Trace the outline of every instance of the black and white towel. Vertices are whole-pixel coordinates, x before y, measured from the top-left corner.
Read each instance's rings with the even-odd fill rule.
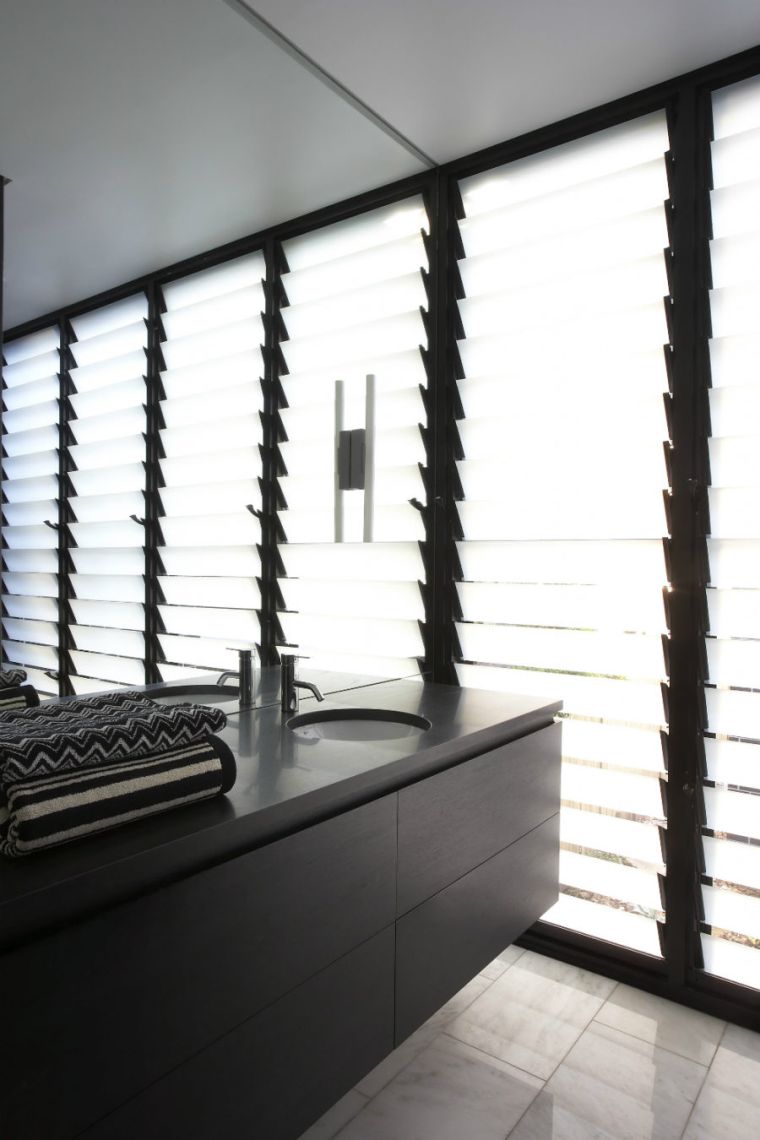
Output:
[[[70,771],[26,780],[7,787],[7,811],[0,829],[0,851],[7,856],[16,857],[100,832],[183,805],[194,803],[226,792],[233,786],[236,775],[235,759],[229,747],[213,734],[202,740],[123,762],[75,772]]]
[[[9,666],[4,669],[0,669],[0,689],[17,687],[23,684],[27,679],[27,671],[21,667],[15,666]]]
[[[32,685],[25,684],[27,677],[26,669],[16,666],[10,666],[0,670],[0,713],[21,709],[38,706],[40,702],[38,694]]]
[[[35,708],[21,707],[5,711],[0,722],[0,747],[4,735],[10,726],[19,727],[36,724],[49,726],[50,731],[62,731],[65,726],[89,722],[101,715],[110,713],[117,717],[131,716],[135,712],[156,709],[155,703],[141,694],[129,691],[119,693],[38,704]]]
[[[40,700],[37,692],[32,685],[19,685],[0,688],[0,714],[33,708],[39,706]]]
[[[34,709],[28,715],[52,717],[73,720],[88,716],[91,712],[103,709],[132,709],[136,707],[154,708],[156,703],[143,694],[132,690],[122,690],[105,694],[74,698],[61,701],[52,701],[40,704],[39,697],[32,686],[22,686],[33,695],[33,700],[27,700],[25,705],[17,701],[15,708],[22,712],[25,708]],[[18,690],[14,688],[4,689],[0,688],[0,709],[3,713],[15,711],[9,698]],[[9,700],[7,711],[3,703],[5,699]],[[7,716],[3,714],[3,723],[7,723]]]
[[[0,718],[0,800],[4,799],[9,787],[26,780],[59,772],[93,768],[109,763],[138,759],[202,740],[225,726],[226,714],[217,708],[194,705],[177,705],[160,709],[149,702],[137,702],[136,707],[92,708],[80,720],[61,719],[61,714],[47,712],[54,707],[67,708],[64,704]],[[72,707],[79,702],[69,702]]]

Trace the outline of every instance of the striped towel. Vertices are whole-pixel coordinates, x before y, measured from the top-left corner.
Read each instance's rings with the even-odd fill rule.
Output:
[[[27,685],[0,687],[0,714],[37,707],[40,702],[38,693],[33,686]]]
[[[4,798],[10,785],[40,776],[95,767],[110,763],[139,759],[202,740],[225,726],[226,714],[218,708],[183,704],[160,709],[150,702],[141,702],[135,707],[123,704],[116,708],[92,708],[80,718],[67,718],[64,714],[47,712],[51,705],[32,713],[17,713],[0,719],[0,801]],[[79,702],[71,702],[58,709],[74,708]]]
[[[27,674],[26,670],[20,667],[10,666],[5,669],[0,669],[0,689],[16,687],[22,684],[27,680]]]
[[[229,791],[236,779],[235,759],[227,744],[213,735],[206,739],[133,760],[78,772],[68,772],[26,780],[7,788],[7,808],[0,823],[0,851],[7,856],[17,857],[103,831],[186,804],[194,803]]]

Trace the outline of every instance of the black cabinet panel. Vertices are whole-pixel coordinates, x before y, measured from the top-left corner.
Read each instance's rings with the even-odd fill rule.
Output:
[[[64,930],[0,958],[0,1007],[6,1027],[0,1050],[2,1136],[14,1140],[65,1140],[394,921],[395,905],[396,800],[393,794]]]
[[[539,917],[556,901],[558,894],[559,818],[558,814],[397,921],[396,970],[396,1045],[401,1042]]]
[[[556,813],[560,802],[560,754],[561,724],[557,723],[399,791],[398,914],[404,914]]]
[[[393,1048],[393,976],[394,934],[391,926],[216,1043],[86,1132],[86,1140],[159,1140],[293,1140]]]

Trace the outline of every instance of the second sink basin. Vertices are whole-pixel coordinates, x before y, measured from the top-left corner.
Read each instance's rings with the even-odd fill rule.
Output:
[[[311,741],[323,739],[338,741],[374,741],[400,739],[414,736],[429,729],[432,723],[423,716],[401,711],[365,708],[344,708],[336,709],[316,710],[294,716],[287,721],[287,726],[296,736],[305,741]]]

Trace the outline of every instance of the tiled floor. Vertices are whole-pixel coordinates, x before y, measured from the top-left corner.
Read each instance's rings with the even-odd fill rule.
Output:
[[[760,1035],[553,960],[510,947],[300,1138],[309,1140],[513,1140],[760,1140]]]

